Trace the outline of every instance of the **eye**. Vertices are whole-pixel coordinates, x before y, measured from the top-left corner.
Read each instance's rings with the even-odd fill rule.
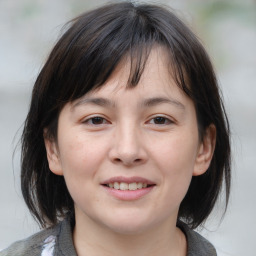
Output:
[[[167,125],[172,123],[174,122],[169,119],[165,117],[159,116],[152,118],[149,122],[150,124],[163,125]]]
[[[109,123],[105,118],[98,116],[93,117],[89,118],[82,122],[89,125],[94,125],[98,126],[96,125],[101,125]]]

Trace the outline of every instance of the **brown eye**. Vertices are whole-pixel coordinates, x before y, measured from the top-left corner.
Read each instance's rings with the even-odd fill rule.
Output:
[[[105,118],[98,116],[93,117],[89,118],[82,122],[85,124],[90,125],[95,125],[95,126],[99,125],[103,125],[108,123],[108,122]]]
[[[151,119],[150,122],[151,124],[160,125],[166,125],[174,123],[169,119],[165,117],[161,116],[157,116],[157,117]]]
[[[153,119],[154,123],[157,124],[165,124],[166,122],[166,118],[162,117],[157,117]]]
[[[91,118],[91,123],[95,125],[99,125],[104,123],[104,118],[100,117],[95,117]]]

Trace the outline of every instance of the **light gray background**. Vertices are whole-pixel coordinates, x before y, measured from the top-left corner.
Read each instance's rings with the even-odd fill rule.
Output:
[[[237,256],[255,256],[255,225],[256,207],[256,172],[255,168],[256,152],[256,12],[256,3],[252,0],[207,1],[199,0],[178,0],[176,1],[154,1],[160,3],[166,3],[176,9],[178,13],[199,36],[211,56],[217,72],[231,124],[232,132],[233,167],[233,183],[230,205],[224,220],[220,223],[219,219],[223,206],[221,202],[206,224],[206,229],[201,231],[216,247],[220,256],[228,255]],[[0,249],[5,247],[15,240],[25,238],[39,229],[28,213],[21,197],[19,182],[19,146],[12,162],[12,154],[20,136],[20,128],[25,118],[29,103],[31,89],[34,81],[49,51],[58,37],[60,29],[65,22],[83,11],[106,1],[38,0],[0,0],[0,139],[0,234]]]

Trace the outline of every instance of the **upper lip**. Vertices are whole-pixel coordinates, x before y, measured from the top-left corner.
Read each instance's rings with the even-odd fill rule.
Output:
[[[101,183],[102,185],[106,184],[115,183],[113,182],[118,182],[121,183],[119,182],[129,183],[127,184],[132,183],[146,183],[148,185],[152,185],[156,184],[152,181],[141,177],[136,176],[132,177],[116,176],[117,177],[112,177],[106,180]]]

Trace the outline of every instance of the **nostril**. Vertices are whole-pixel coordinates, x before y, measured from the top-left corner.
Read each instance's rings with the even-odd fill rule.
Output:
[[[142,161],[142,159],[138,158],[133,160],[129,159],[127,159],[115,158],[114,161],[116,163],[124,163],[122,164],[129,166],[127,165],[140,164]]]

